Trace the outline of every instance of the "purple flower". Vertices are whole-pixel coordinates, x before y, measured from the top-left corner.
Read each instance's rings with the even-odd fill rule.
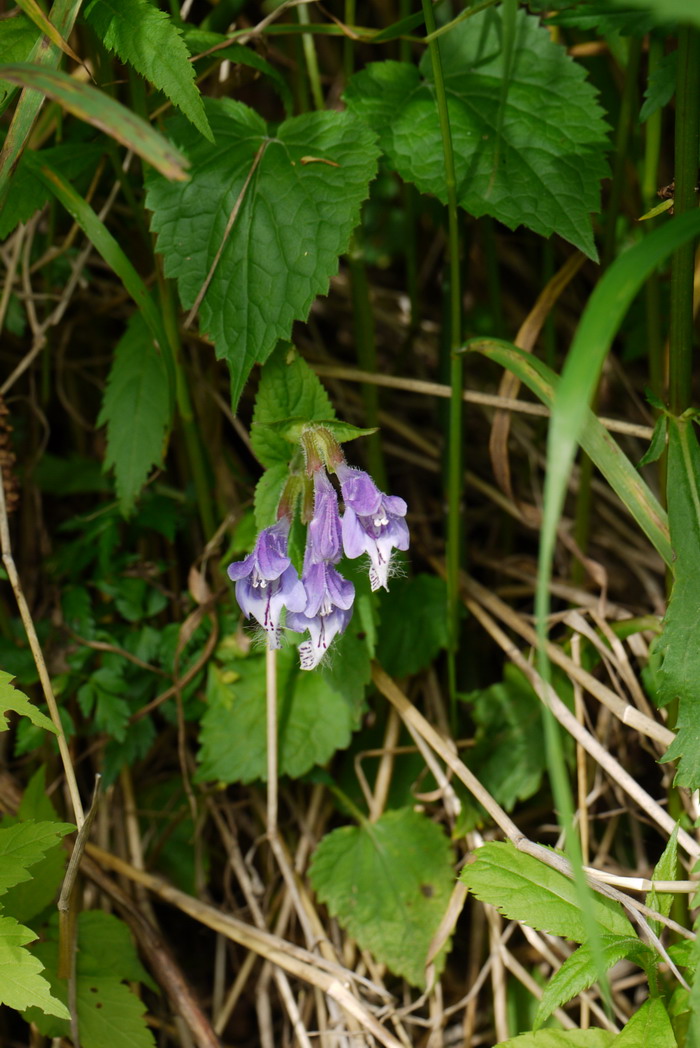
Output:
[[[324,469],[318,469],[314,475],[314,513],[308,528],[307,545],[305,556],[305,567],[307,557],[313,565],[323,562],[337,563],[341,555],[341,522],[339,513],[337,493]]]
[[[305,670],[314,669],[323,657],[335,636],[343,632],[350,621],[354,596],[354,587],[352,583],[344,579],[329,562],[312,563],[309,543],[307,549],[302,581],[307,597],[305,611],[289,611],[286,626],[301,633],[309,629],[310,639],[302,643],[299,648],[301,668]]]
[[[373,591],[381,587],[388,588],[387,583],[393,549],[406,550],[409,545],[409,535],[405,517],[407,510],[406,502],[398,496],[388,496],[379,491],[371,477],[364,471],[342,464],[336,468],[346,509],[342,519],[342,535],[345,554],[350,558],[355,558],[366,552],[370,559],[370,584]]]
[[[241,609],[246,616],[255,618],[268,635],[268,641],[271,648],[279,648],[281,631],[280,616],[284,607],[291,613],[302,611],[306,605],[306,592],[287,554],[287,543],[290,525],[288,519],[282,518],[274,525],[265,529],[258,535],[253,552],[242,561],[231,564],[228,568],[228,575],[236,584],[236,599]]]

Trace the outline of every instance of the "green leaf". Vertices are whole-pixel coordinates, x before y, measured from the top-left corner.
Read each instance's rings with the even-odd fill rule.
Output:
[[[668,1013],[663,1002],[658,996],[647,1000],[641,1006],[632,1016],[623,1029],[611,1043],[615,1048],[677,1048],[677,1043]]]
[[[0,65],[0,78],[40,92],[80,119],[96,127],[138,154],[166,178],[180,180],[188,179],[186,171],[187,161],[175,148],[143,119],[105,93],[62,72],[29,63]]]
[[[17,13],[14,17],[0,20],[0,52],[5,62],[24,62],[30,57],[32,50],[40,35],[34,23],[22,13]],[[12,93],[16,90],[16,86],[8,81],[0,80],[0,114],[11,100]]]
[[[327,394],[316,374],[296,351],[285,345],[281,345],[273,353],[262,368],[252,421],[251,443],[258,460],[267,467],[289,462],[294,450],[290,445],[283,432],[276,428],[281,420],[298,418],[310,423],[334,418],[334,412]]]
[[[677,824],[663,852],[654,869],[652,876],[652,881],[669,880],[675,880],[678,875],[677,841],[679,824]],[[661,893],[653,890],[647,894],[645,902],[646,906],[668,917],[671,911],[673,900],[673,893]],[[661,922],[648,918],[649,924],[657,935],[660,935],[663,929]]]
[[[609,1048],[615,1035],[611,1032],[600,1029],[576,1030],[557,1030],[553,1029],[526,1033],[499,1043],[495,1048]]]
[[[520,921],[533,927],[581,943],[586,937],[586,926],[580,910],[578,893],[574,881],[529,855],[519,851],[509,842],[493,842],[480,847],[476,853],[474,861],[463,868],[460,878],[479,900],[494,906],[506,917]],[[594,916],[602,931],[617,937],[633,937],[635,933],[619,905],[597,893],[592,896]]]
[[[113,975],[122,980],[142,982],[157,993],[157,987],[141,964],[128,926],[115,915],[99,910],[81,912],[80,919],[80,951],[77,958],[77,975],[87,977]]]
[[[205,143],[184,120],[175,118],[167,127],[192,160],[193,178],[187,185],[173,186],[154,174],[148,178],[147,206],[154,212],[152,228],[158,235],[158,250],[164,255],[166,275],[177,279],[181,301],[190,310],[206,286],[199,310],[201,330],[212,338],[219,356],[228,361],[232,383],[234,410],[253,364],[265,362],[279,339],[289,339],[294,320],[305,319],[316,295],[325,293],[358,218],[360,205],[376,172],[377,151],[372,134],[351,113],[331,111],[310,113],[285,121],[272,133],[259,115],[241,103],[222,99],[209,101],[206,109],[217,144]]]
[[[63,1019],[69,1019],[69,1013],[64,1003],[52,996],[50,984],[42,973],[45,967],[39,959],[23,948],[25,944],[37,938],[34,932],[20,924],[12,917],[0,915],[0,1004],[5,1004],[12,1008],[22,1010],[32,1007],[38,1009],[47,1014]]]
[[[674,50],[663,55],[650,77],[644,93],[644,101],[639,116],[640,123],[644,123],[656,112],[668,104],[675,93],[676,85],[678,51]]]
[[[440,827],[410,807],[386,812],[375,822],[364,821],[361,826],[336,829],[324,837],[315,851],[309,873],[312,884],[319,898],[363,949],[368,949],[393,972],[419,988],[425,986],[425,967],[429,946],[447,906],[454,883],[453,858],[450,843]],[[444,954],[435,960],[438,973],[444,964]]]
[[[666,704],[677,699],[679,703],[676,738],[664,756],[664,761],[680,758],[675,779],[676,784],[694,789],[700,786],[700,703],[697,692],[700,668],[700,651],[697,640],[700,623],[700,449],[692,420],[669,417],[667,496],[671,540],[676,555],[675,578],[661,636],[654,646],[654,652],[662,658],[656,674],[659,703]]]
[[[258,532],[273,524],[277,518],[277,509],[284,485],[289,475],[288,463],[280,462],[265,470],[257,483],[255,491],[255,521]],[[254,535],[250,548],[252,549],[255,539]]]
[[[657,24],[657,19],[651,14],[639,11],[627,0],[623,0],[621,11],[611,11],[609,0],[571,0],[567,3],[559,3],[541,2],[537,0],[536,9],[542,9],[548,12],[554,7],[572,8],[547,17],[546,24],[558,25],[585,30],[593,30],[603,36],[615,34],[643,36]]]
[[[189,52],[180,32],[165,12],[160,11],[147,0],[91,0],[84,12],[84,17],[108,50],[117,54],[122,61],[129,64],[172,101],[201,133],[209,140],[213,139],[199,91],[195,83],[195,70],[189,59]]]
[[[668,420],[666,415],[662,413],[656,421],[649,447],[639,462],[639,468],[651,464],[659,459],[666,449],[667,429]]]
[[[131,711],[125,697],[127,687],[122,672],[103,666],[94,672],[86,683],[79,688],[77,698],[84,716],[91,717],[92,725],[95,732],[104,732],[111,738],[121,741],[125,738]]]
[[[547,29],[522,10],[517,14],[509,79],[504,93],[501,14],[490,9],[455,26],[439,40],[454,150],[459,204],[474,216],[489,214],[512,229],[522,224],[546,237],[556,232],[593,258],[597,257],[589,213],[599,210],[599,181],[606,176],[607,127],[593,87],[585,81],[585,71],[570,58],[564,48],[554,43]],[[351,111],[361,115],[379,135],[382,148],[401,177],[447,202],[441,141],[430,58],[426,51],[420,67],[394,62],[375,63],[352,77],[344,96]]]
[[[639,938],[624,938],[603,935],[600,941],[601,958],[594,955],[589,944],[585,943],[569,956],[558,971],[548,980],[534,1019],[534,1028],[539,1028],[558,1007],[572,999],[595,983],[601,976],[600,959],[605,972],[626,956],[637,954],[644,949],[653,959],[653,951],[640,942]]]
[[[642,9],[652,11],[655,21],[660,22],[670,23],[680,22],[700,26],[700,6],[692,0],[655,0],[633,0],[632,4],[630,0],[611,0],[612,6]]]
[[[215,780],[227,783],[267,779],[265,659],[257,654],[224,666],[210,665],[207,688],[207,707],[201,722],[198,781]],[[347,747],[353,730],[357,727],[360,708],[344,696],[324,674],[299,671],[297,649],[291,648],[278,652],[277,671],[279,733],[279,772],[297,778],[315,765],[326,763],[336,750]]]
[[[377,659],[390,676],[400,677],[412,675],[429,666],[440,651],[448,645],[447,601],[444,581],[432,575],[420,574],[408,579],[398,578],[392,581],[390,590],[381,594],[380,611],[382,626],[379,635]]]
[[[283,102],[286,116],[292,115],[294,107],[293,95],[287,82],[278,70],[255,50],[232,41],[224,34],[189,27],[184,30],[184,38],[191,55],[195,57],[217,45],[217,50],[200,60],[204,62],[225,61],[252,68],[268,77],[274,84]],[[228,41],[227,46],[220,46]]]
[[[8,719],[5,715],[9,710],[29,718],[34,725],[56,734],[58,733],[51,720],[44,714],[21,692],[14,688],[11,683],[13,675],[0,670],[0,731],[8,730],[9,724]]]
[[[64,836],[75,831],[75,827],[70,824],[52,821],[26,821],[7,827],[0,828],[0,895],[4,894],[10,887],[32,879],[28,869],[41,861],[48,851],[55,847]]]
[[[107,451],[104,468],[114,468],[116,488],[122,514],[128,517],[152,467],[162,464],[166,436],[171,424],[171,408],[167,370],[162,356],[141,314],[137,312],[132,315],[125,333],[117,345],[97,425],[107,425]]]

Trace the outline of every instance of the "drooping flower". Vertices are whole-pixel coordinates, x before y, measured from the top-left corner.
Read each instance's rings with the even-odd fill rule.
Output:
[[[409,533],[405,518],[407,507],[405,501],[400,497],[386,495],[379,490],[372,479],[366,472],[343,463],[336,467],[345,506],[345,511],[342,520],[342,535],[345,554],[350,558],[355,558],[366,552],[370,559],[370,584],[373,591],[381,587],[388,588],[387,584],[393,549],[406,550],[409,545]]]
[[[354,585],[341,576],[334,566],[327,561],[312,563],[308,544],[302,581],[307,596],[306,605],[303,611],[290,611],[287,615],[287,626],[298,632],[310,631],[310,639],[302,643],[299,648],[301,668],[305,670],[314,669],[323,657],[334,638],[345,630],[351,618],[354,598]]]
[[[253,552],[242,561],[232,563],[228,568],[229,578],[236,583],[236,599],[245,616],[254,618],[267,633],[269,646],[273,648],[280,648],[281,624],[280,620],[282,611],[286,607],[288,614],[303,610],[306,605],[306,592],[287,553],[287,546],[290,523],[284,516],[276,524],[261,531],[257,538]]]
[[[317,564],[325,561],[334,564],[338,562],[342,554],[341,533],[341,521],[339,511],[337,493],[325,471],[322,467],[314,473],[314,507],[313,516],[308,527],[306,556],[310,558],[310,563]]]

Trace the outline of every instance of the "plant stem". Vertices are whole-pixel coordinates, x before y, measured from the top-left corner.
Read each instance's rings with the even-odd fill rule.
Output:
[[[313,36],[305,33],[302,38],[302,42],[309,81],[315,108],[323,111],[324,101],[320,78],[320,74]],[[310,21],[308,9],[304,3],[296,7],[298,20],[301,25],[308,25]]]
[[[678,62],[676,104],[674,213],[679,216],[697,207],[695,186],[697,181],[700,137],[700,30],[690,26],[682,26],[679,31]],[[695,242],[689,241],[674,253],[672,263],[669,349],[669,402],[673,414],[680,414],[690,405],[692,381],[692,356],[694,325],[693,310],[693,290]]]
[[[462,357],[456,351],[461,343],[461,290],[457,190],[451,130],[438,41],[429,38],[437,29],[431,0],[422,0],[423,9],[428,37],[436,100],[442,140],[448,207],[449,283],[450,297],[450,382],[451,392],[448,431],[448,455],[447,484],[448,506],[446,559],[449,643],[448,667],[450,699],[453,718],[456,711],[456,656],[458,644],[459,610],[459,577],[461,556],[463,477],[462,456],[463,413],[462,409],[463,369]]]
[[[602,257],[604,266],[608,266],[615,256],[617,233],[617,222],[624,193],[627,188],[628,143],[637,109],[637,75],[641,52],[641,38],[630,38],[624,84],[616,135],[614,164],[610,198],[608,202],[605,236]]]

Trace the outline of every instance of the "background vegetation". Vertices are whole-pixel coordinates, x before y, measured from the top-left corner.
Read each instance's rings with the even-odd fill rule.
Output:
[[[700,773],[699,657],[700,457],[693,410],[700,89],[700,4],[695,0],[487,0],[469,5],[396,3],[103,0],[20,0],[0,6],[0,330],[0,530],[5,578],[0,595],[0,1038],[7,1048],[330,1045],[681,1048],[700,1044],[700,987],[693,903]],[[303,426],[322,423],[336,434],[351,461],[408,504],[411,550],[397,555],[388,591],[372,592],[362,560],[342,563],[356,590],[353,620],[316,671],[300,671],[294,635],[276,655],[265,651],[239,610],[226,571],[272,522]],[[304,532],[295,524],[290,550],[298,569]]]

